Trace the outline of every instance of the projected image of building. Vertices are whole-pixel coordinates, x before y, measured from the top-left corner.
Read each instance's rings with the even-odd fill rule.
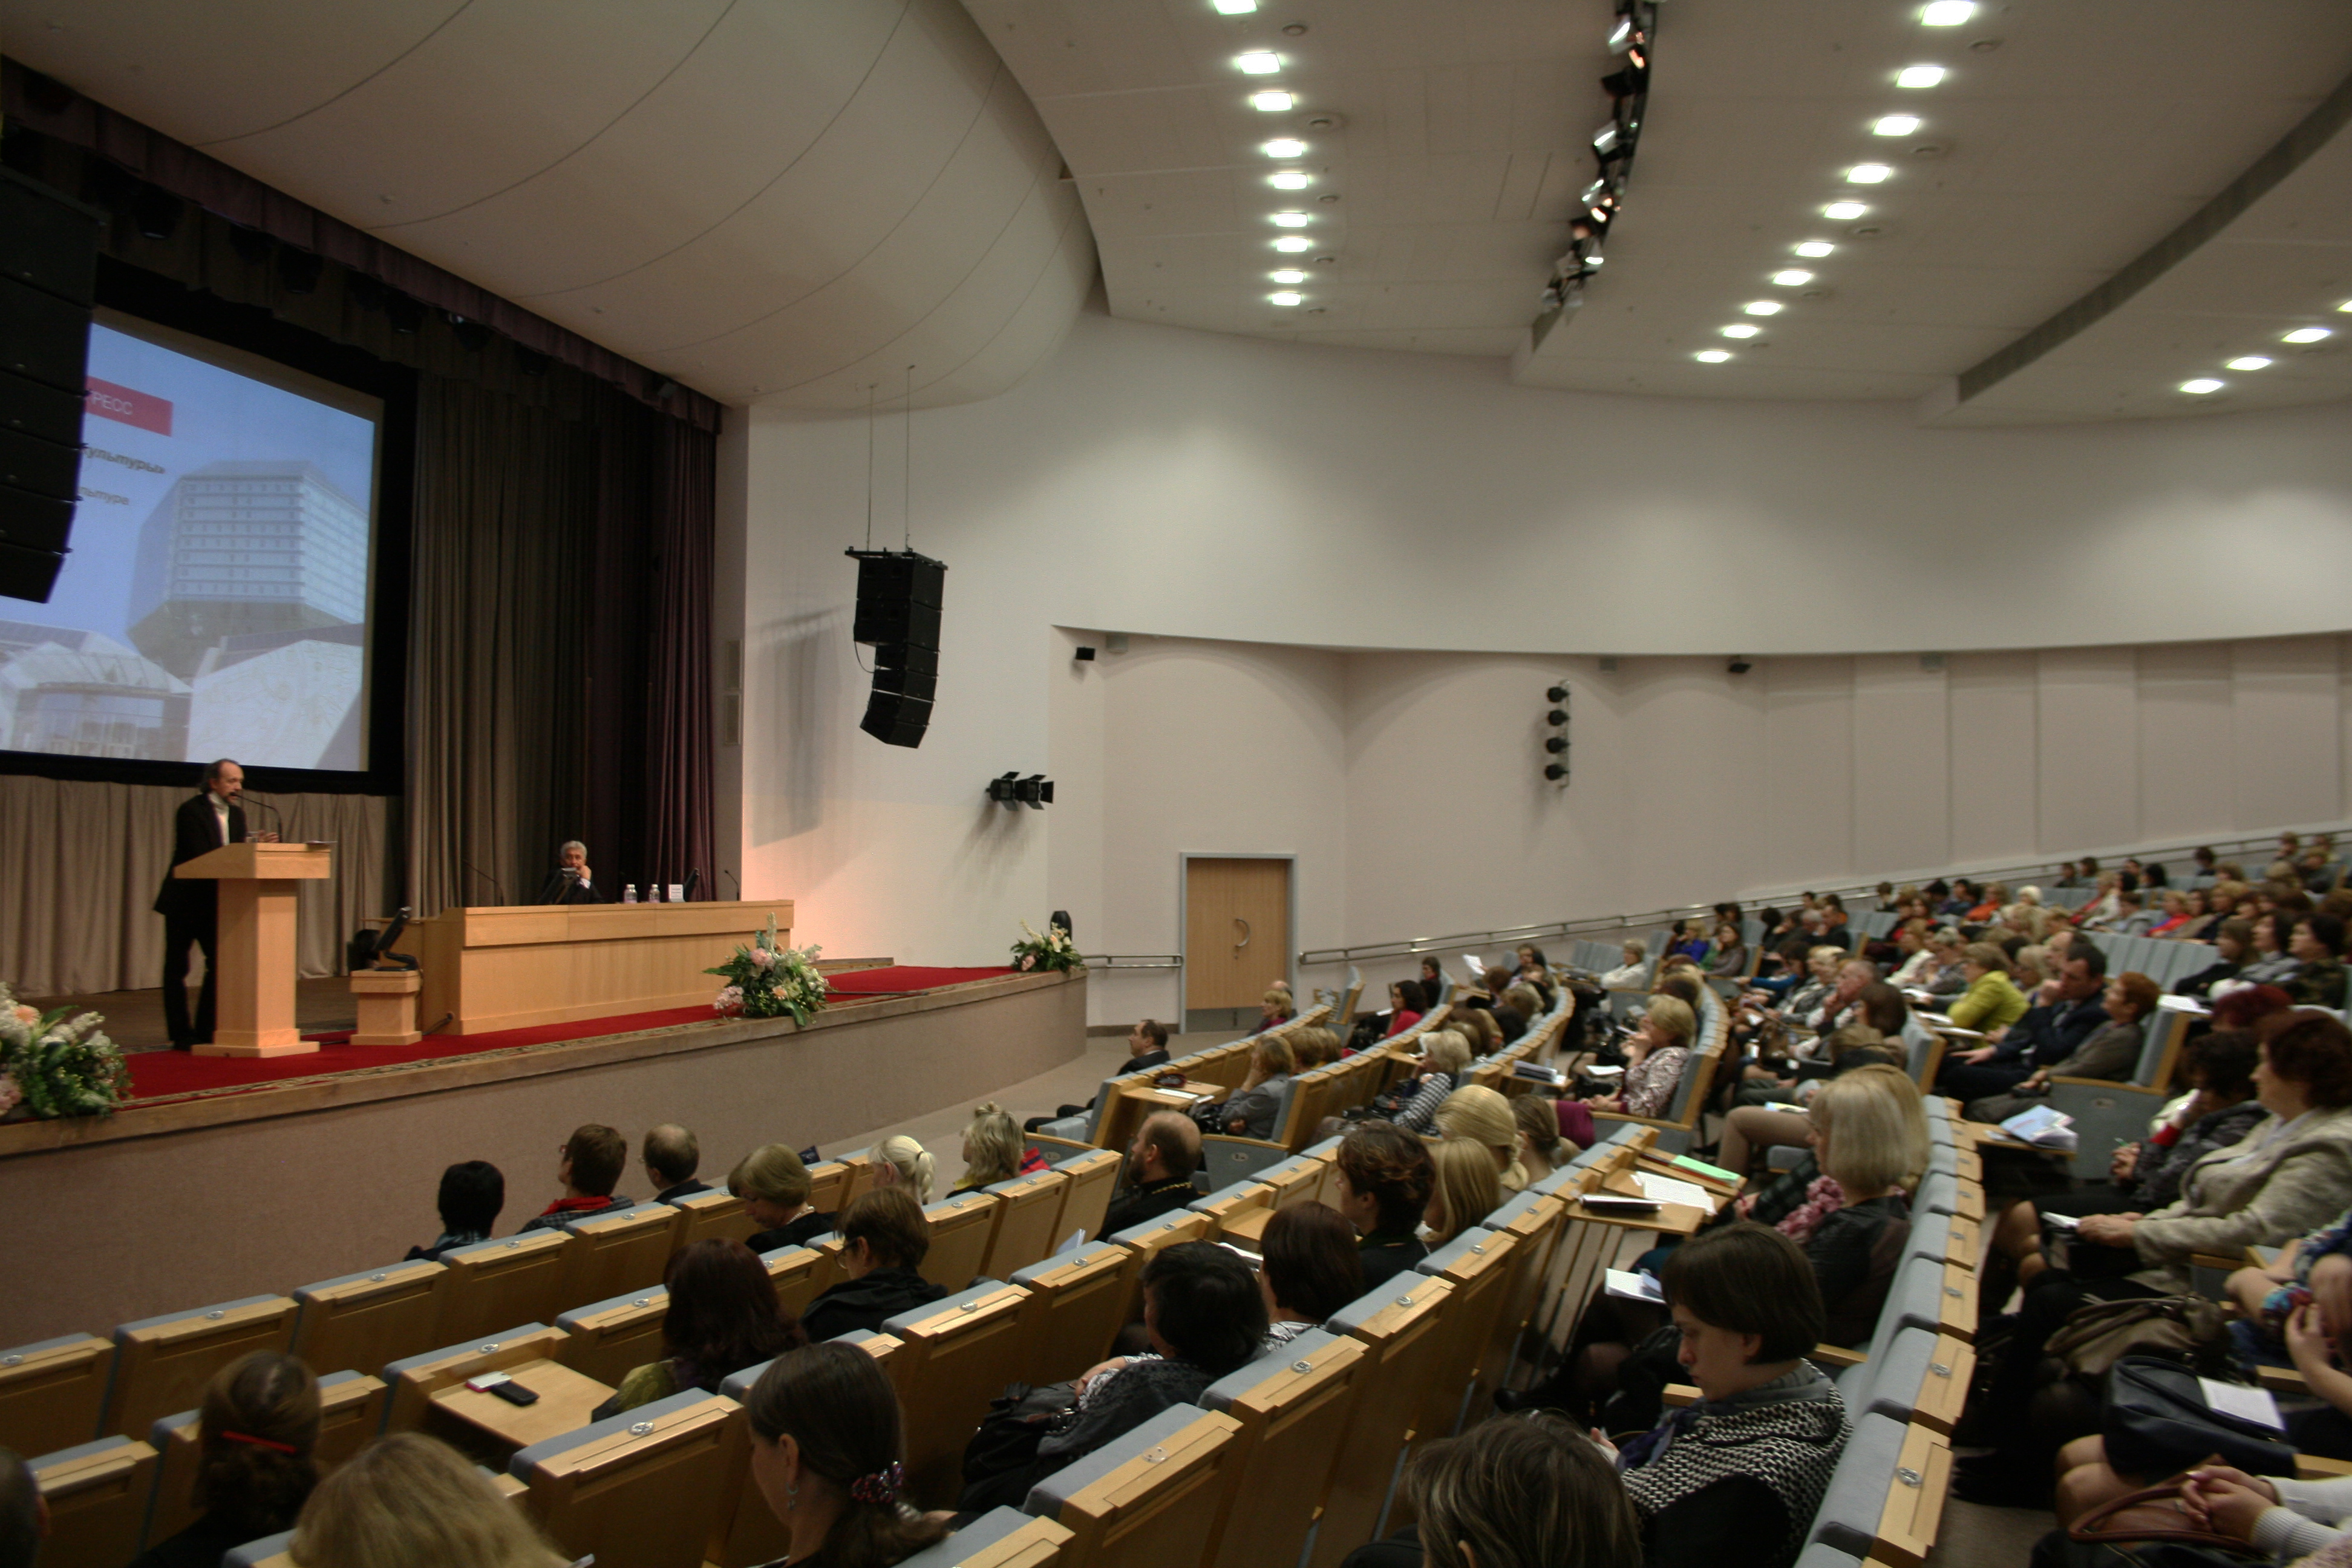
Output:
[[[178,761],[185,755],[192,702],[189,685],[131,648],[94,632],[0,621],[0,749],[94,757]]]
[[[365,506],[341,492],[316,467],[304,461],[213,463],[179,478],[148,519],[141,534],[130,602],[131,637],[143,654],[184,679],[193,679],[212,649],[232,637],[359,625],[366,618],[369,517]]]

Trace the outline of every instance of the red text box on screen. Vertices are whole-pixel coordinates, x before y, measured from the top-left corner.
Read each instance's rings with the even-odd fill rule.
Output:
[[[87,379],[87,409],[94,415],[166,436],[172,433],[173,402],[92,377]]]

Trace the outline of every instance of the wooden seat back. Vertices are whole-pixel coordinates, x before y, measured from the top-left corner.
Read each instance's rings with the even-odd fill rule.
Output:
[[[824,1287],[819,1282],[824,1258],[820,1253],[808,1247],[786,1247],[761,1255],[771,1279],[775,1283],[780,1302],[798,1318]]]
[[[1359,1400],[1369,1390],[1370,1349],[1352,1338],[1313,1330],[1210,1387],[1200,1403],[1234,1417],[1241,1427],[1210,1565],[1213,1568],[1249,1568],[1263,1563],[1297,1563],[1331,1485],[1332,1473]]]
[[[902,1344],[890,1368],[904,1408],[921,1415],[906,1427],[904,1459],[911,1500],[919,1508],[953,1508],[961,1490],[961,1458],[994,1396],[1022,1373],[1023,1313],[1028,1293],[1015,1285],[981,1285],[887,1321],[883,1331]]]
[[[1072,1534],[1052,1520],[1034,1517],[1010,1508],[1000,1508],[980,1517],[936,1545],[900,1561],[899,1568],[1056,1568],[1071,1560],[1065,1554]]]
[[[496,1336],[443,1348],[386,1365],[383,1376],[391,1386],[390,1405],[384,1425],[387,1431],[419,1430],[426,1426],[434,1394],[481,1374],[560,1355],[567,1336],[560,1329],[535,1322],[514,1326]]]
[[[1068,1176],[1070,1183],[1056,1228],[1062,1237],[1082,1230],[1089,1241],[1100,1239],[1103,1222],[1116,1192],[1124,1156],[1108,1150],[1092,1150],[1058,1163],[1056,1168]]]
[[[1115,1337],[1127,1321],[1125,1311],[1132,1252],[1123,1246],[1097,1242],[1014,1272],[1012,1281],[1028,1291],[1023,1309],[1025,1325],[1020,1362],[1024,1377],[1043,1384],[1068,1381],[1108,1357]]]
[[[1360,1400],[1340,1449],[1309,1559],[1310,1568],[1333,1568],[1357,1545],[1377,1538],[1389,1487],[1397,1462],[1428,1399],[1432,1380],[1445,1346],[1453,1285],[1438,1278],[1401,1274],[1333,1317],[1331,1327],[1366,1343],[1373,1358],[1364,1375],[1370,1395]]]
[[[199,1410],[191,1410],[157,1419],[146,1438],[158,1456],[153,1496],[144,1526],[143,1546],[151,1548],[195,1522],[201,1513],[194,1491],[201,1459]],[[312,1456],[322,1475],[337,1468],[380,1432],[386,1402],[386,1384],[375,1377],[347,1371],[320,1378],[320,1431]]]
[[[1412,1440],[1415,1447],[1433,1438],[1451,1436],[1459,1424],[1469,1389],[1479,1381],[1484,1363],[1493,1355],[1500,1321],[1513,1281],[1522,1243],[1509,1232],[1470,1229],[1424,1260],[1420,1271],[1444,1279],[1454,1287],[1445,1345],[1430,1374],[1429,1391],[1414,1426]]]
[[[1186,1210],[1139,1223],[1114,1235],[1108,1239],[1129,1250],[1119,1322],[1138,1321],[1142,1314],[1142,1272],[1159,1249],[1182,1242],[1210,1239],[1213,1223],[1210,1216]]]
[[[984,1192],[996,1200],[995,1217],[984,1260],[977,1272],[993,1279],[1008,1279],[1013,1272],[1045,1258],[1062,1237],[1061,1216],[1071,1182],[1067,1174],[1049,1169],[991,1185]]]
[[[444,1252],[442,1261],[450,1272],[442,1288],[442,1310],[434,1338],[443,1345],[486,1339],[519,1322],[550,1323],[569,1304],[561,1300],[567,1250],[572,1239],[561,1229],[544,1228]]]
[[[720,1238],[748,1241],[760,1228],[747,1211],[742,1199],[724,1190],[715,1189],[674,1199],[669,1205],[677,1212],[669,1247],[673,1253],[703,1239]]]
[[[956,1194],[927,1206],[923,1212],[930,1228],[930,1245],[918,1271],[926,1279],[952,1291],[961,1291],[982,1274],[996,1216],[997,1201],[985,1192],[969,1192]]]
[[[148,1443],[116,1435],[78,1445],[27,1461],[48,1513],[47,1534],[39,1550],[40,1560],[79,1568],[122,1568],[137,1554],[153,1484],[157,1455]]]
[[[567,1336],[554,1359],[596,1382],[617,1387],[633,1369],[663,1358],[663,1324],[669,1306],[667,1289],[658,1285],[648,1291],[617,1297],[559,1315],[557,1325]]]
[[[714,1521],[743,1469],[746,1430],[735,1401],[693,1391],[654,1402],[572,1433],[523,1448],[514,1456],[509,1472],[529,1484],[528,1508],[560,1549],[571,1555],[640,1568],[702,1568]]]
[[[837,1213],[847,1206],[853,1177],[860,1175],[869,1167],[863,1154],[838,1161],[824,1162],[808,1167],[811,1187],[808,1202],[812,1210],[817,1213]],[[854,1158],[859,1163],[854,1170],[849,1158]]]
[[[567,1250],[558,1300],[559,1309],[568,1309],[632,1292],[641,1292],[662,1282],[674,1241],[677,1213],[666,1205],[643,1204],[572,1221],[564,1227],[573,1243]]]
[[[299,1305],[289,1296],[255,1296],[214,1306],[125,1323],[115,1330],[116,1352],[102,1431],[142,1437],[156,1417],[196,1405],[215,1373],[252,1351],[289,1351]]]
[[[1271,1208],[1273,1190],[1262,1184],[1252,1183],[1232,1186],[1196,1200],[1187,1207],[1191,1211],[1207,1215],[1212,1223],[1211,1238],[1221,1236],[1226,1226],[1241,1216]]]
[[[291,1352],[310,1367],[379,1369],[392,1362],[428,1350],[438,1342],[443,1289],[448,1279],[447,1268],[435,1260],[418,1259],[302,1286],[293,1293],[299,1307]]]
[[[111,1342],[82,1332],[17,1346],[0,1353],[0,1445],[24,1456],[47,1454],[89,1441],[98,1435],[115,1352]]]
[[[1217,1521],[1217,1503],[1228,1482],[1238,1424],[1228,1415],[1176,1405],[1044,1482],[1029,1505],[1071,1531],[1070,1561],[1096,1568],[1196,1568],[1204,1561]]]
[[[835,1207],[830,1210],[819,1205],[816,1212],[839,1212],[845,1209],[856,1198],[874,1187],[877,1156],[869,1150],[843,1155],[836,1163],[844,1169],[841,1184],[835,1195]]]

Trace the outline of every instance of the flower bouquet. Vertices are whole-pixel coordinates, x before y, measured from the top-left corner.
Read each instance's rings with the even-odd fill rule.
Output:
[[[130,1075],[115,1045],[98,1027],[103,1016],[88,1011],[69,1019],[70,1008],[60,1007],[45,1014],[16,1001],[8,984],[0,981],[0,1118],[22,1106],[33,1117],[44,1119],[110,1114],[130,1089]]]
[[[1060,925],[1054,925],[1041,937],[1023,920],[1024,939],[1013,944],[1013,963],[1010,966],[1019,972],[1070,972],[1085,968],[1084,961],[1072,942],[1068,932]]]
[[[723,1013],[740,1008],[743,1017],[767,1017],[789,1014],[802,1026],[828,1004],[829,984],[814,964],[820,947],[791,948],[781,947],[772,914],[764,931],[723,964],[705,972],[727,980],[714,1000],[714,1010]]]

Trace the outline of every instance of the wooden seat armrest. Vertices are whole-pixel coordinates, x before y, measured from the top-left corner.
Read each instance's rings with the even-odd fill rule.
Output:
[[[2101,1079],[2069,1076],[2054,1076],[2047,1080],[2053,1087],[2061,1085],[2087,1087],[2097,1089],[2135,1093],[2158,1100],[2167,1098],[2163,1091],[2151,1087]]]
[[[1868,1359],[1865,1352],[1822,1344],[1819,1344],[1805,1358],[1819,1365],[1846,1367],[1861,1364]]]
[[[2307,1395],[2311,1394],[2310,1385],[2301,1372],[2295,1368],[2265,1364],[2256,1367],[2257,1384],[2267,1390]]]
[[[2352,1462],[2315,1456],[2299,1454],[2296,1458],[2297,1479],[2306,1480],[2322,1479],[2352,1475]]]
[[[1664,1389],[1662,1397],[1664,1406],[1675,1408],[1684,1407],[1696,1403],[1701,1398],[1700,1390],[1695,1386],[1670,1383]]]
[[[2190,1261],[2192,1268],[2214,1269],[2228,1275],[2246,1266],[2242,1258],[2222,1255],[2199,1253],[2193,1255]]]

